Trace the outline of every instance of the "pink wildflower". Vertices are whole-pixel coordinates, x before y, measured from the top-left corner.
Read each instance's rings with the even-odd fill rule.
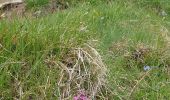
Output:
[[[84,91],[79,91],[77,95],[75,96],[74,96],[73,100],[89,100],[87,96]]]

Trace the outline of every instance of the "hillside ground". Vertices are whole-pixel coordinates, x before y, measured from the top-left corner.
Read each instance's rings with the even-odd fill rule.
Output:
[[[99,81],[101,77],[97,76],[101,71],[94,73],[99,67],[104,71],[106,67],[105,83],[95,95],[88,98],[98,100],[147,100],[169,100],[170,96],[170,15],[170,2],[165,0],[152,0],[148,1],[142,0],[115,0],[111,1],[93,0],[76,1],[70,2],[65,1],[60,4],[67,5],[67,8],[43,15],[43,14],[37,17],[31,17],[27,16],[21,17],[14,17],[11,21],[5,18],[0,20],[0,99],[5,100],[21,99],[22,100],[34,100],[38,99],[43,100],[53,99],[51,100],[65,99],[72,100],[75,95],[76,95],[78,87],[73,88],[75,84],[69,84],[70,90],[67,85],[70,81],[74,83],[73,79],[69,81],[67,70],[63,70],[62,68],[68,69],[74,67],[73,65],[79,64],[79,66],[92,67],[89,70],[83,69],[84,73],[74,72],[73,77],[78,74],[85,75],[85,72],[94,77],[85,76],[85,79],[90,77],[90,79],[84,80],[79,89],[83,89],[87,92],[86,96],[90,95],[91,91],[88,87],[89,85]],[[27,11],[38,11],[50,2],[47,0],[28,0],[26,3]],[[62,84],[59,84],[61,80],[64,80]],[[82,81],[84,79],[82,75],[81,77]]]

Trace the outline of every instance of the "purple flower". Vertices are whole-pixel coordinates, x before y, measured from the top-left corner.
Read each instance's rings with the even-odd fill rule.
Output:
[[[146,71],[151,70],[151,67],[149,66],[144,66],[144,70]]]
[[[80,97],[76,96],[72,99],[74,100],[78,100],[79,98]]]
[[[73,100],[89,100],[84,91],[79,91],[77,95],[75,96],[74,96]]]

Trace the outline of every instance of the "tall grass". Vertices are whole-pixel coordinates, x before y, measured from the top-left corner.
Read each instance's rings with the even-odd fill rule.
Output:
[[[68,80],[69,74],[67,71],[63,70],[63,77],[61,74],[63,66],[78,67],[83,65],[90,72],[86,74],[83,68],[81,69],[82,73],[75,72],[73,76],[80,74],[82,80],[84,75],[87,75],[85,78],[92,78],[87,81],[88,86],[83,85],[87,83],[82,83],[80,86],[90,92],[89,87],[94,85],[92,80],[96,80],[96,75],[100,75],[95,73],[93,77],[87,76],[94,71],[90,68],[98,68],[96,65],[100,66],[97,57],[101,56],[100,62],[104,62],[108,69],[105,87],[100,89],[100,93],[95,96],[95,99],[110,99],[108,100],[117,99],[162,99],[168,99],[170,91],[169,79],[169,67],[170,63],[169,59],[170,57],[169,52],[169,16],[162,17],[144,7],[140,7],[135,3],[140,3],[140,1],[128,2],[113,1],[109,4],[94,0],[88,2],[96,2],[94,3],[85,2],[69,9],[42,17],[38,18],[29,18],[15,19],[11,21],[5,20],[0,20],[0,99],[57,99],[61,98],[61,91],[67,91],[64,96],[68,94],[69,87],[61,88],[58,84],[61,80]],[[76,93],[77,89],[73,83],[76,82],[71,80],[70,86],[72,87],[68,96],[70,100]],[[94,53],[87,48],[84,49],[84,43],[89,43],[92,47],[96,49]],[[142,68],[147,65],[156,67],[148,71],[146,71]],[[38,5],[48,3],[45,1],[36,1]],[[98,50],[99,55],[95,55]],[[28,4],[33,1],[27,1]],[[67,81],[63,81],[63,83],[67,83]],[[92,95],[87,93],[88,96]],[[61,83],[60,85],[66,85]],[[79,80],[72,78],[77,81]]]

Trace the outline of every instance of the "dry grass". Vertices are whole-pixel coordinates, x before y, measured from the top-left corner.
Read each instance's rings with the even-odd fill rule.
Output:
[[[61,72],[60,74],[60,78],[58,82],[60,97],[61,100],[68,98],[70,98],[74,96],[78,90],[82,90],[86,91],[89,98],[94,98],[99,94],[101,93],[101,88],[106,85],[106,67],[102,61],[100,54],[92,47],[87,44],[86,45],[84,48],[76,48],[69,51],[63,59],[63,61],[57,63],[60,67]]]

